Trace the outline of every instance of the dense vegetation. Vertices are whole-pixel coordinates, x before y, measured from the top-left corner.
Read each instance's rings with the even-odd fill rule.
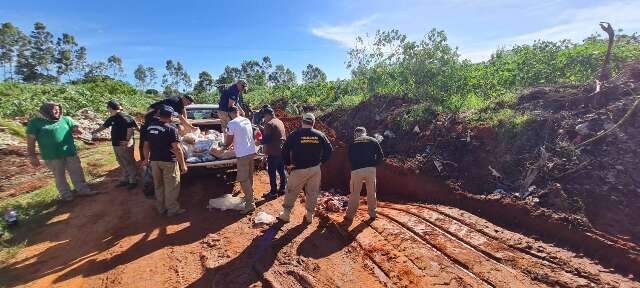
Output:
[[[207,71],[200,72],[197,81],[193,83],[186,69],[179,61],[167,60],[164,73],[159,77],[155,68],[138,65],[133,74],[136,80],[135,87],[118,79],[124,79],[123,60],[115,54],[104,61],[87,63],[87,49],[78,45],[72,35],[65,33],[54,42],[53,36],[42,23],[36,23],[29,37],[10,23],[4,23],[0,29],[0,64],[3,68],[5,82],[0,84],[0,96],[10,101],[0,101],[0,117],[11,117],[31,113],[44,99],[62,102],[72,112],[86,106],[102,112],[105,100],[118,99],[131,109],[141,109],[158,97],[190,93],[200,102],[216,102],[218,97],[216,86],[232,83],[236,79],[244,78],[250,83],[250,92],[243,98],[255,107],[267,103],[281,102],[290,112],[297,113],[305,104],[328,109],[353,106],[375,94],[400,94],[418,99],[420,104],[412,108],[406,119],[423,119],[435,111],[462,112],[479,121],[493,121],[496,117],[519,118],[513,111],[493,109],[495,103],[512,103],[519,90],[532,86],[588,82],[597,75],[607,49],[607,41],[599,35],[594,35],[579,43],[568,41],[542,41],[498,50],[485,62],[475,63],[462,59],[456,48],[448,44],[445,32],[434,29],[427,33],[423,39],[412,41],[396,30],[377,32],[373,38],[358,38],[356,46],[350,50],[347,66],[352,72],[351,79],[327,81],[326,75],[319,67],[309,64],[301,74],[302,81],[298,83],[296,73],[283,65],[273,65],[269,57],[244,61],[238,67],[227,66],[217,78]],[[640,37],[636,34],[626,35],[618,31],[613,52],[611,70],[615,74],[624,62],[640,58]],[[160,77],[161,91],[155,90]]]

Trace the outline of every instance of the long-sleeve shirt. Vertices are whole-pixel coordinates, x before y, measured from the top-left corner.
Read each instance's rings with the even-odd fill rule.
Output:
[[[287,138],[283,146],[282,152],[284,164],[287,166],[293,164],[294,169],[303,169],[316,166],[329,160],[333,151],[333,147],[325,135],[320,131],[310,128],[300,128],[291,133]]]
[[[349,145],[348,153],[351,166],[352,170],[370,167],[374,167],[381,163],[384,156],[380,144],[374,138],[367,136],[363,136],[355,139],[353,143]]]

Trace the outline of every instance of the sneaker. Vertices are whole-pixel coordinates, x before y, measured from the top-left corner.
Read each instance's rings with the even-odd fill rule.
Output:
[[[171,217],[182,214],[186,212],[186,209],[181,208],[173,212],[167,212],[167,216],[170,217]]]
[[[289,216],[285,216],[283,212],[281,215],[280,213],[280,215],[276,217],[279,221],[286,223],[288,223],[290,221]]]
[[[77,194],[79,196],[91,196],[97,194],[98,192],[91,190],[87,190],[83,191],[78,191]]]
[[[129,183],[128,185],[127,183],[127,188],[128,190],[132,190],[138,187],[138,184],[136,183]]]
[[[114,186],[117,187],[124,187],[129,185],[130,184],[126,181],[121,181],[116,185]]]
[[[304,218],[303,223],[307,225],[308,225],[312,223],[312,217],[311,219],[309,218],[305,215]]]
[[[264,199],[274,199],[278,197],[280,195],[276,192],[271,191],[273,192],[264,193],[263,196]]]
[[[246,205],[245,203],[245,208],[240,212],[243,214],[248,214],[255,210],[256,208],[255,204],[251,203],[253,204]]]

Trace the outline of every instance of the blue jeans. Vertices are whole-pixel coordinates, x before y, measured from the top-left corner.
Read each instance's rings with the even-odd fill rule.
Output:
[[[268,155],[267,158],[267,168],[270,180],[270,184],[271,188],[270,193],[276,194],[280,189],[280,191],[284,191],[287,181],[284,164],[283,161],[282,156],[278,156]],[[280,176],[280,188],[278,191],[276,180],[277,182],[276,175],[276,171]]]

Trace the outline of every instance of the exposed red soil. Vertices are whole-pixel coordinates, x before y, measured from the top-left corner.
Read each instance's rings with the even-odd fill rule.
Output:
[[[36,168],[32,167],[27,157],[26,144],[22,146],[10,146],[0,149],[0,157],[2,160],[2,165],[0,165],[0,200],[16,196],[26,192],[32,191],[44,186],[49,183],[49,175],[48,170],[44,166]]]
[[[112,171],[102,183],[94,184],[93,188],[104,193],[90,198],[80,198],[51,212],[48,224],[36,230],[27,247],[1,271],[6,286],[45,287],[345,287],[427,287],[437,285],[460,287],[535,287],[553,286],[568,287],[640,287],[640,283],[636,283],[576,254],[504,229],[458,209],[442,206],[380,203],[379,218],[373,222],[365,220],[366,211],[360,211],[350,228],[337,225],[342,219],[342,214],[321,214],[310,226],[302,225],[303,205],[298,202],[289,225],[276,224],[270,227],[254,227],[249,216],[244,216],[235,211],[210,211],[205,208],[208,199],[239,191],[238,185],[195,169],[185,180],[180,202],[189,212],[174,218],[157,215],[151,201],[144,198],[140,192],[111,188],[117,180],[117,171]],[[258,210],[274,215],[281,211],[281,198],[270,202],[258,201]],[[255,176],[254,188],[257,194],[268,190],[268,178],[263,171]]]

